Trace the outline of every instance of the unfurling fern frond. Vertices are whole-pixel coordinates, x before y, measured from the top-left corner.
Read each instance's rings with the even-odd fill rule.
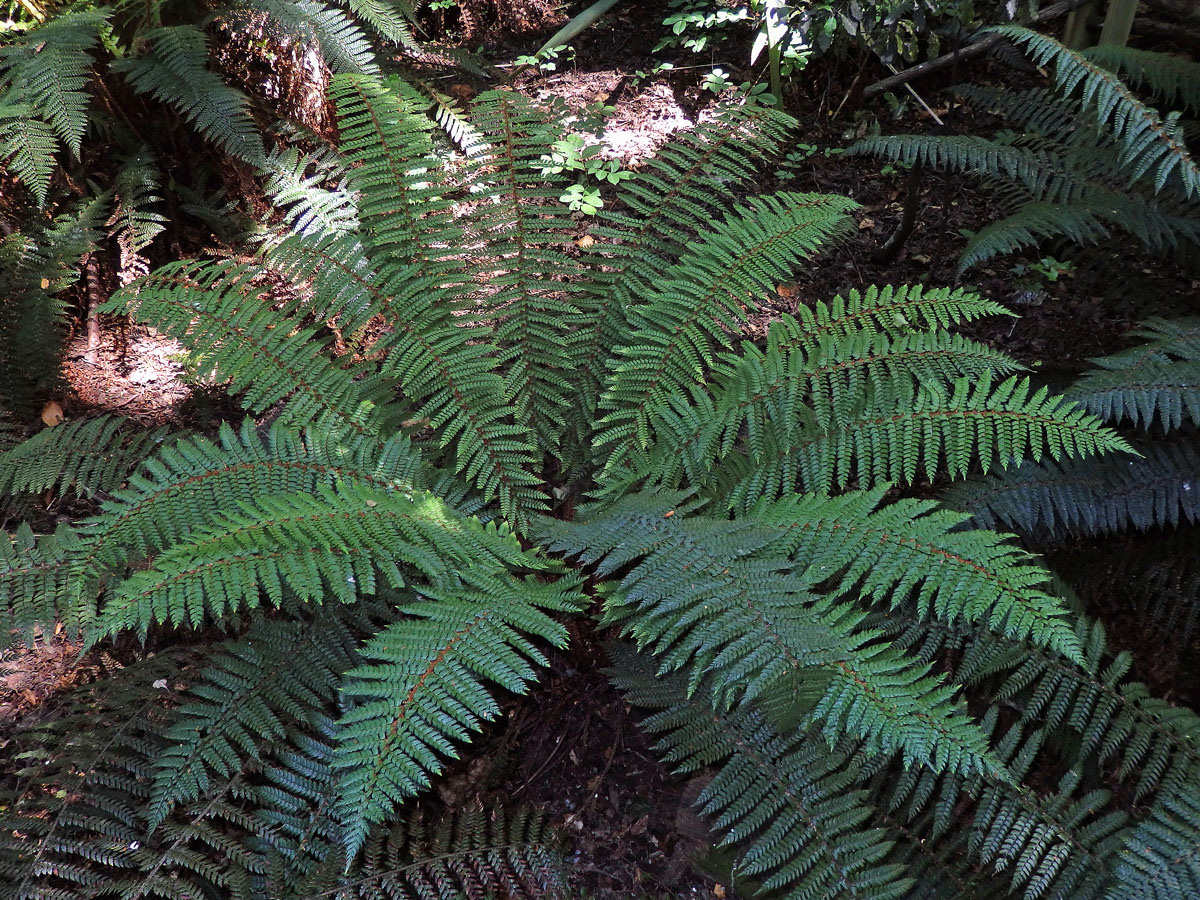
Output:
[[[354,705],[342,718],[334,764],[340,772],[336,809],[343,826],[347,859],[353,858],[363,846],[371,825],[390,819],[395,806],[426,788],[442,767],[443,758],[456,756],[455,747],[501,711],[484,684],[486,680],[514,693],[524,693],[536,676],[534,666],[547,664],[544,655],[524,634],[562,647],[568,632],[547,613],[579,610],[578,584],[572,579],[545,585],[532,580],[501,579],[464,567],[459,585],[420,590],[420,597],[399,606],[405,618],[384,630],[360,651],[366,663],[348,673],[342,685],[343,697]]]
[[[119,417],[102,416],[95,419],[78,421],[47,429],[0,455],[0,493],[40,493],[49,490],[69,491],[84,497],[111,492],[124,482],[132,468],[144,460],[167,436],[164,428],[134,431],[129,422]]]

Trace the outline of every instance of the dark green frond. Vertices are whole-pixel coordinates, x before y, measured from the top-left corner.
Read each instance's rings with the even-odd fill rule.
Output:
[[[1136,427],[1149,430],[1156,419],[1164,431],[1180,428],[1186,417],[1193,425],[1200,424],[1200,319],[1151,319],[1132,335],[1150,339],[1125,351],[1091,361],[1096,368],[1079,379],[1070,389],[1068,397],[1115,424],[1127,419]]]
[[[902,602],[914,602],[921,617],[933,617],[948,623],[980,622],[998,633],[1055,650],[1074,660],[1081,654],[1063,601],[1047,592],[1048,574],[1033,557],[994,532],[960,530],[968,516],[939,508],[934,501],[900,500],[880,506],[886,486],[867,492],[851,492],[838,497],[802,496],[771,503],[761,502],[751,510],[750,519],[780,529],[789,555],[811,582],[833,584],[832,591],[894,606]]]
[[[230,25],[235,28],[247,26],[247,11],[266,13],[273,27],[283,30],[292,40],[299,39],[303,44],[315,39],[320,47],[322,57],[334,72],[374,74],[379,71],[370,41],[356,23],[344,13],[315,0],[239,0],[230,16]]]
[[[619,198],[620,214],[602,209],[595,233],[600,239],[590,268],[596,273],[580,302],[588,321],[571,338],[571,355],[586,371],[588,379],[583,391],[582,406],[591,414],[605,377],[610,350],[628,340],[627,309],[652,293],[687,247],[692,234],[706,231],[734,198],[737,187],[755,177],[754,157],[768,158],[776,152],[795,121],[779,111],[762,105],[733,104],[722,107],[711,120],[678,134],[624,185]]]
[[[870,827],[874,815],[867,792],[857,786],[854,764],[846,753],[831,749],[823,740],[812,736],[784,736],[776,733],[762,716],[748,709],[716,714],[703,703],[687,699],[683,684],[655,676],[652,666],[634,664],[631,653],[623,653],[613,679],[633,703],[656,711],[642,723],[647,730],[661,736],[655,748],[681,772],[692,772],[710,765],[719,767],[696,801],[702,813],[714,819],[719,845],[744,844],[734,874],[761,880],[763,890],[774,890],[790,900],[813,897],[841,897],[859,900],[896,900],[909,896],[914,886],[903,868],[888,861],[895,839],[884,829]]]
[[[325,343],[315,337],[315,330],[276,313],[261,297],[254,267],[221,261],[183,261],[169,264],[115,294],[104,306],[105,312],[129,313],[180,341],[222,377],[230,379],[232,390],[245,392],[246,408],[259,413],[286,399],[280,419],[297,427],[323,417],[333,420],[338,426],[364,433],[376,432],[385,420],[389,400],[386,383],[377,376],[367,376],[363,367],[340,366],[326,352]]]
[[[265,496],[242,503],[241,513],[222,512],[155,557],[151,568],[135,573],[113,589],[92,640],[128,629],[143,634],[155,622],[197,627],[207,618],[258,607],[264,598],[279,607],[286,592],[310,603],[331,599],[349,604],[361,595],[373,595],[385,584],[397,589],[407,583],[401,567],[416,571],[439,585],[453,580],[456,567],[492,567],[526,562],[509,533],[460,516],[432,495],[405,496],[343,484],[339,489]]]
[[[331,871],[298,887],[293,900],[317,900],[334,897],[344,900],[373,900],[384,895],[391,900],[423,900],[427,897],[494,897],[563,900],[568,896],[565,875],[551,829],[542,815],[522,808],[510,812],[473,806],[431,825],[419,810],[408,822],[371,834],[359,861],[345,875]]]
[[[714,350],[731,344],[727,329],[737,329],[756,297],[772,290],[829,239],[845,232],[854,203],[842,198],[821,195],[783,194],[751,201],[699,238],[656,286],[654,292],[630,312],[631,332],[624,346],[617,348],[599,408],[608,412],[601,420],[596,444],[607,449],[611,465],[633,447],[645,447],[650,440],[651,411],[667,403],[670,396],[702,381],[713,362]]]
[[[948,388],[915,387],[908,381],[868,385],[858,398],[823,420],[813,410],[801,409],[805,427],[791,430],[797,437],[789,441],[773,433],[759,458],[729,459],[723,492],[732,506],[747,509],[760,497],[777,497],[792,490],[797,481],[807,490],[828,491],[832,486],[843,487],[855,476],[864,487],[886,481],[912,483],[919,473],[930,479],[939,470],[961,478],[975,461],[986,471],[998,465],[1004,469],[1027,456],[1060,459],[1129,449],[1129,445],[1094,416],[1042,387],[1034,392],[1029,380],[1012,377],[998,384],[987,378],[958,379]]]
[[[1178,55],[1150,51],[1109,43],[1081,50],[1083,57],[1115,73],[1136,89],[1144,90],[1166,107],[1185,110],[1194,116],[1200,116],[1200,63]]]
[[[1055,86],[1064,96],[1072,96],[1078,91],[1082,107],[1091,113],[1098,129],[1111,133],[1120,148],[1120,165],[1133,177],[1147,175],[1158,191],[1173,179],[1180,185],[1183,196],[1190,198],[1200,191],[1200,170],[1182,141],[1154,110],[1142,103],[1118,77],[1049,37],[1019,26],[1007,25],[990,29],[1023,46],[1035,63],[1041,67],[1053,62]]]
[[[58,150],[58,143],[53,131],[47,124],[33,117],[32,110],[28,106],[9,102],[7,98],[0,98],[0,164],[10,170],[32,193],[39,204],[44,204],[48,195],[51,176],[55,168],[55,155]]]
[[[207,68],[208,48],[205,33],[195,25],[174,25],[143,32],[142,38],[152,49],[145,55],[115,60],[111,69],[124,75],[134,88],[176,108],[191,121],[202,135],[220,145],[233,156],[255,165],[263,163],[265,154],[260,135],[250,115],[246,96]]]
[[[997,256],[1036,246],[1044,239],[1064,235],[1077,244],[1095,244],[1111,234],[1105,206],[1094,203],[1078,203],[1064,204],[1032,202],[1023,205],[1005,218],[987,225],[971,236],[959,260],[960,273]]]
[[[455,748],[501,712],[484,683],[490,681],[513,693],[524,693],[546,660],[530,637],[562,647],[568,632],[547,613],[580,609],[578,583],[572,579],[549,584],[498,576],[480,568],[463,568],[460,585],[420,591],[421,596],[399,607],[405,618],[384,630],[360,650],[367,663],[348,672],[342,686],[343,696],[353,707],[342,717],[334,766],[340,770],[337,813],[344,828],[343,843],[349,860],[363,847],[371,825],[391,819],[395,806],[426,788],[442,767],[444,758],[457,756]]]
[[[12,102],[27,104],[31,113],[48,123],[55,135],[67,145],[76,159],[80,158],[82,137],[87,127],[90,97],[85,88],[94,62],[91,52],[98,44],[98,32],[107,25],[109,12],[101,9],[70,11],[24,33],[20,33],[0,47],[0,89],[6,89]]]
[[[970,513],[976,524],[986,528],[1006,527],[1030,534],[1045,532],[1060,537],[1066,534],[1090,535],[1119,532],[1131,526],[1141,530],[1200,521],[1200,452],[1191,438],[1179,441],[1134,444],[1141,458],[1119,455],[1080,461],[1029,463],[1001,476],[965,482],[947,489],[942,498],[947,505]]]
[[[260,759],[260,747],[320,719],[324,710],[333,709],[341,674],[351,668],[357,658],[355,638],[338,612],[319,610],[310,617],[289,621],[259,621],[238,639],[226,642],[209,661],[208,666],[191,679],[191,686],[165,735],[169,743],[154,761],[153,785],[147,815],[151,829],[163,822],[177,802],[197,800],[209,792],[215,779],[225,778],[240,770],[248,760]]]
[[[73,493],[85,497],[110,492],[121,486],[133,468],[149,455],[166,437],[166,428],[137,431],[126,419],[106,415],[94,419],[72,422],[42,431],[0,456],[0,493],[40,493],[50,490]]]
[[[50,632],[56,622],[62,622],[69,632],[77,634],[90,624],[95,614],[94,603],[89,603],[73,590],[72,560],[81,549],[80,536],[64,522],[53,534],[36,536],[26,523],[19,526],[14,535],[4,534],[0,539],[0,608],[4,631],[17,630],[25,641],[31,641],[37,629]]]
[[[596,563],[602,576],[637,562],[605,603],[606,621],[622,623],[624,632],[661,657],[663,672],[688,667],[690,691],[706,680],[718,710],[768,692],[789,692],[809,681],[824,687],[812,716],[824,721],[827,736],[849,733],[888,753],[902,752],[908,761],[964,771],[996,771],[981,734],[954,698],[955,691],[922,666],[885,644],[873,643],[874,633],[856,629],[865,615],[852,605],[838,604],[814,591],[819,581],[789,558],[789,530],[755,518],[733,521],[675,514],[673,505],[683,498],[671,494],[634,496],[577,523],[547,529],[550,548]]]
[[[1107,892],[1105,900],[1172,900],[1200,895],[1200,790],[1196,786],[1200,776],[1194,766],[1170,777],[1156,798],[1148,815],[1128,837],[1115,865],[1116,884]]]

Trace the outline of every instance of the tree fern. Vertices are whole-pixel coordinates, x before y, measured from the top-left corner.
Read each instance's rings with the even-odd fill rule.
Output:
[[[29,738],[30,783],[10,805],[33,845],[0,847],[0,863],[30,890],[55,867],[46,897],[84,894],[279,897],[552,890],[540,828],[467,813],[457,837],[411,840],[415,799],[503,706],[502,693],[525,693],[590,605],[654,659],[614,676],[657,710],[665,754],[682,765],[719,767],[703,798],[747,876],[790,897],[938,895],[942,878],[985,895],[1100,897],[1122,864],[1134,879],[1154,865],[1126,808],[1145,801],[1165,848],[1186,846],[1188,830],[1172,818],[1191,786],[1193,719],[1126,679],[1128,659],[1110,657],[1038,560],[1004,537],[909,493],[914,483],[1131,449],[1090,410],[1018,376],[1012,359],[950,331],[1001,308],[963,289],[875,287],[800,309],[771,328],[764,348],[739,339],[748,308],[849,227],[849,200],[801,193],[732,199],[751,174],[748,151],[779,147],[791,120],[749,104],[725,106],[607,201],[586,254],[566,247],[573,229],[542,173],[539,110],[508,92],[479,100],[476,153],[449,163],[439,157],[425,98],[403,85],[345,73],[333,79],[341,150],[272,155],[279,227],[250,258],[174,262],[126,287],[104,310],[129,313],[181,341],[253,418],[160,445],[132,469],[106,471],[98,511],[49,537],[24,526],[0,548],[0,583],[11,620],[29,633],[74,615],[89,646],[144,643],[150,657]],[[87,467],[32,463],[46,437],[13,454],[41,485]],[[117,438],[108,425],[75,425],[61,435]],[[142,69],[168,65],[155,31]]]

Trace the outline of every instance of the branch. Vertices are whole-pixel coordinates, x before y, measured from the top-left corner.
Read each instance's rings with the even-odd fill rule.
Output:
[[[986,52],[1003,40],[1003,35],[989,34],[950,53],[916,65],[867,86],[863,92],[863,98],[867,99],[905,84],[925,74],[942,69],[962,60],[973,58]],[[1055,19],[1085,5],[1090,0],[1063,0],[1032,17],[1024,24],[1031,26]]]

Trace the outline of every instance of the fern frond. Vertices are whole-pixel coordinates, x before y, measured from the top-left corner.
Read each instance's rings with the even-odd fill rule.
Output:
[[[1055,87],[1065,96],[1073,96],[1078,90],[1080,103],[1095,116],[1096,127],[1103,131],[1110,130],[1119,147],[1120,166],[1134,178],[1148,174],[1156,190],[1162,190],[1169,180],[1177,180],[1184,196],[1189,198],[1200,191],[1200,169],[1181,140],[1154,110],[1142,103],[1118,77],[1050,37],[1022,27],[1009,25],[989,28],[1023,47],[1037,65],[1045,66],[1053,62]]]
[[[658,413],[653,424],[657,442],[635,471],[673,486],[684,472],[692,485],[704,485],[716,463],[734,448],[745,446],[753,457],[768,454],[771,439],[795,440],[812,419],[799,411],[808,406],[820,422],[846,416],[869,382],[884,383],[907,379],[932,386],[964,376],[977,378],[1011,371],[1019,366],[1006,355],[956,335],[939,332],[900,333],[894,338],[865,331],[824,338],[810,351],[785,350],[792,342],[785,327],[771,328],[766,352],[744,343],[741,356],[729,355],[712,378],[709,391],[695,391],[693,405],[675,400],[669,409]]]
[[[886,486],[870,491],[849,493],[836,497],[807,496],[787,498],[774,503],[760,502],[751,512],[750,519],[780,529],[787,553],[813,583],[827,583],[835,594],[855,596],[895,606],[901,602],[915,602],[919,615],[935,617],[948,623],[983,622],[995,632],[1055,650],[1070,659],[1079,659],[1081,652],[1062,601],[1047,592],[1048,575],[1032,556],[990,531],[967,531],[960,528],[969,516],[938,508],[934,501],[900,500],[880,507]]]
[[[120,417],[106,415],[95,419],[75,421],[42,431],[0,456],[0,493],[40,493],[50,490],[71,491],[83,497],[110,492],[120,486],[134,466],[141,462],[166,436],[166,428],[131,432],[128,421]]]
[[[142,253],[163,230],[168,219],[154,208],[163,198],[157,193],[161,188],[161,173],[152,155],[143,147],[135,154],[124,159],[112,186],[114,209],[106,224],[110,229],[109,234],[116,241],[120,254],[120,266],[118,274],[122,284],[126,284],[134,278],[148,273],[149,265]]]
[[[398,589],[407,582],[400,566],[418,571],[438,585],[453,580],[454,567],[519,565],[529,563],[506,530],[487,527],[455,514],[432,495],[410,497],[342,484],[335,490],[267,496],[242,504],[242,513],[222,513],[158,555],[149,569],[137,572],[115,587],[104,608],[91,642],[129,628],[143,634],[154,622],[199,626],[206,616],[220,617],[235,611],[258,608],[264,595],[276,607],[282,603],[286,592],[305,602],[321,602],[327,597],[345,603],[376,593],[382,583]]]
[[[599,408],[608,412],[601,420],[596,445],[606,447],[611,461],[621,459],[628,447],[645,447],[650,441],[650,413],[679,390],[701,382],[712,365],[714,348],[730,346],[726,328],[735,329],[744,321],[744,311],[754,306],[753,298],[772,290],[824,242],[845,232],[854,202],[823,195],[781,194],[751,201],[693,243],[690,249],[667,273],[654,292],[630,313],[633,326],[624,346],[617,349]]]
[[[94,605],[81,601],[74,590],[71,561],[82,545],[78,534],[66,524],[60,524],[55,533],[37,536],[24,522],[11,537],[5,533],[0,539],[0,614],[3,618],[5,631],[17,630],[26,642],[31,642],[37,630],[52,631],[55,623],[61,622],[69,633],[76,635],[91,623],[95,612]]]
[[[0,165],[10,169],[15,176],[32,192],[38,204],[43,205],[47,199],[58,146],[54,133],[47,124],[33,117],[32,111],[28,106],[8,102],[6,97],[0,100]]]
[[[534,666],[546,665],[546,658],[527,635],[561,647],[566,643],[567,630],[547,614],[581,608],[578,583],[573,579],[547,584],[531,579],[500,579],[475,567],[462,569],[460,586],[421,590],[421,597],[399,607],[405,618],[381,632],[360,650],[367,663],[348,672],[342,686],[343,697],[355,705],[341,718],[335,766],[340,772],[336,810],[344,829],[343,842],[349,860],[363,847],[371,825],[388,820],[397,804],[429,786],[429,777],[442,771],[442,757],[456,756],[455,747],[499,714],[499,707],[485,686],[485,680],[515,693],[523,693],[536,677]]]
[[[322,56],[332,71],[340,73],[377,74],[378,68],[370,41],[356,23],[344,13],[315,0],[240,0],[232,12],[232,25],[238,28],[240,18],[245,17],[247,11],[265,13],[272,24],[290,36],[304,42],[314,38],[318,42]]]
[[[1174,900],[1200,893],[1200,790],[1196,786],[1200,778],[1200,772],[1193,768],[1183,770],[1170,778],[1155,800],[1148,815],[1127,838],[1115,865],[1116,883],[1106,896],[1106,900]]]
[[[118,292],[103,305],[103,311],[118,313],[133,312],[138,318],[185,344],[191,352],[205,359],[237,391],[245,391],[245,407],[259,413],[286,398],[281,418],[289,424],[304,425],[324,416],[360,433],[376,432],[386,420],[389,402],[387,386],[377,375],[367,376],[363,367],[341,368],[324,351],[325,343],[315,338],[314,330],[285,320],[260,299],[253,266],[222,261],[184,261],[169,264]]]
[[[322,710],[333,707],[341,674],[351,668],[356,659],[356,639],[337,612],[319,611],[311,617],[287,621],[259,621],[239,638],[225,643],[193,679],[188,693],[165,734],[168,745],[154,760],[153,785],[146,813],[151,830],[163,822],[177,802],[197,800],[211,791],[214,779],[226,778],[260,756],[260,747],[285,736],[291,728],[307,728],[310,722],[320,721]]]
[[[1200,319],[1146,320],[1132,335],[1150,340],[1124,351],[1091,361],[1096,368],[1082,376],[1070,389],[1068,396],[1103,418],[1117,424],[1128,418],[1135,427],[1149,430],[1157,419],[1164,432],[1180,428],[1185,418],[1195,425],[1200,421]]]
[[[824,720],[826,735],[849,733],[888,753],[901,752],[910,763],[930,764],[961,771],[996,771],[982,737],[953,697],[955,691],[918,664],[856,628],[864,616],[852,604],[839,604],[814,593],[817,582],[788,558],[788,531],[751,518],[733,521],[675,514],[672,507],[683,499],[679,494],[635,495],[574,525],[547,528],[550,549],[580,556],[603,576],[636,563],[605,604],[605,622],[617,623],[642,646],[663,657],[662,672],[688,667],[690,692],[707,679],[718,710],[754,697],[814,682],[824,687],[812,716]]]
[[[511,399],[515,417],[541,439],[543,447],[557,448],[564,429],[565,411],[574,405],[574,383],[570,376],[575,367],[562,335],[581,322],[574,296],[584,271],[567,251],[572,223],[558,197],[562,191],[555,185],[531,181],[545,149],[543,135],[545,112],[515,91],[490,91],[478,96],[473,107],[473,119],[485,146],[469,159],[473,199],[480,206],[471,223],[479,257],[488,271],[487,284],[477,291],[474,314],[489,322],[505,373],[505,392]]]
[[[206,35],[197,26],[186,24],[152,29],[141,36],[151,47],[149,54],[115,60],[110,68],[124,75],[135,90],[148,94],[176,108],[194,124],[200,134],[218,144],[233,156],[255,165],[263,164],[265,153],[260,136],[249,113],[247,97],[207,68],[208,48]]]
[[[943,503],[968,512],[982,528],[1009,527],[1033,535],[1045,532],[1053,536],[1117,533],[1131,526],[1140,530],[1200,522],[1200,485],[1195,478],[1200,469],[1200,452],[1190,440],[1134,444],[1141,458],[1133,459],[1121,455],[1083,461],[1028,463],[1004,475],[985,480],[974,480],[950,487],[943,495]]]
[[[1118,75],[1134,88],[1146,91],[1168,108],[1182,109],[1195,116],[1200,116],[1200,64],[1184,57],[1109,43],[1088,48],[1080,52],[1083,57]]]
[[[302,884],[292,896],[297,900],[317,900],[333,896],[350,900],[366,900],[385,895],[391,900],[422,900],[428,896],[467,897],[501,897],[562,900],[568,896],[565,875],[552,832],[543,815],[523,809],[507,812],[474,805],[432,824],[419,809],[406,823],[372,833],[358,862],[346,873],[331,872]]]
[[[293,147],[286,147],[269,153],[263,168],[270,173],[263,189],[275,208],[282,212],[282,220],[293,233],[303,235],[329,235],[354,232],[359,226],[356,200],[346,181],[347,171],[336,157],[307,154]]]
[[[618,202],[621,213],[602,210],[594,233],[601,239],[590,264],[595,280],[579,301],[589,320],[572,338],[571,358],[578,360],[589,378],[582,391],[581,405],[590,417],[607,373],[606,364],[612,348],[624,344],[628,338],[627,309],[653,293],[679,257],[686,252],[691,235],[708,230],[716,217],[725,212],[737,189],[755,175],[754,159],[772,157],[795,122],[788,115],[763,105],[730,104],[719,109],[712,119],[677,135],[637,173],[623,184]]]
[[[1064,205],[1031,201],[1004,218],[987,225],[971,236],[959,260],[958,273],[964,273],[969,269],[995,257],[1036,246],[1045,238],[1063,235],[1078,244],[1094,244],[1109,236],[1111,232],[1104,208],[1092,203],[1073,203]]]
[[[76,159],[80,158],[82,137],[87,127],[90,97],[85,87],[92,74],[92,51],[97,45],[99,32],[107,25],[109,14],[106,10],[84,10],[76,9],[54,17],[39,27],[20,34],[0,47],[0,88],[6,88],[11,98],[28,105],[31,111],[46,122],[67,146]]]
[[[1027,456],[1074,457],[1130,449],[1126,442],[1091,415],[1043,387],[1034,392],[1028,379],[1011,377],[996,385],[986,376],[972,383],[966,378],[956,380],[948,391],[904,382],[870,386],[845,413],[821,419],[811,411],[800,412],[812,421],[795,431],[799,438],[789,442],[774,436],[759,460],[730,458],[723,470],[724,493],[732,507],[747,509],[760,497],[776,497],[791,490],[797,481],[807,490],[827,491],[833,486],[844,487],[853,476],[864,487],[886,481],[911,483],[921,471],[928,479],[943,468],[953,476],[963,477],[974,460],[986,471],[998,465],[1004,469]]]
[[[412,23],[415,17],[417,4],[416,0],[337,0],[343,6],[355,16],[370,25],[379,35],[392,42],[408,49],[419,49],[419,45],[413,34]]]
[[[370,437],[339,433],[304,434],[275,425],[261,438],[247,419],[238,433],[224,423],[215,442],[201,436],[179,440],[161,450],[130,478],[128,488],[115,492],[100,514],[86,523],[87,549],[77,566],[81,572],[118,570],[132,560],[154,556],[212,521],[224,509],[282,494],[315,493],[348,484],[375,490],[396,492],[412,499],[428,488],[467,513],[471,506],[462,504],[460,491],[424,463],[407,439],[400,435],[382,443]]]
[[[903,867],[887,861],[894,841],[885,829],[869,827],[874,814],[866,791],[857,786],[852,759],[812,736],[784,736],[775,732],[763,717],[747,708],[716,714],[695,699],[688,699],[683,684],[656,676],[651,666],[633,664],[632,654],[622,653],[613,680],[632,702],[656,711],[643,722],[644,729],[661,736],[654,748],[683,773],[714,765],[719,769],[695,801],[703,814],[714,818],[721,847],[740,842],[749,845],[739,858],[734,875],[762,879],[763,890],[778,890],[786,898],[851,897],[867,900],[895,900],[909,896],[914,887]]]

